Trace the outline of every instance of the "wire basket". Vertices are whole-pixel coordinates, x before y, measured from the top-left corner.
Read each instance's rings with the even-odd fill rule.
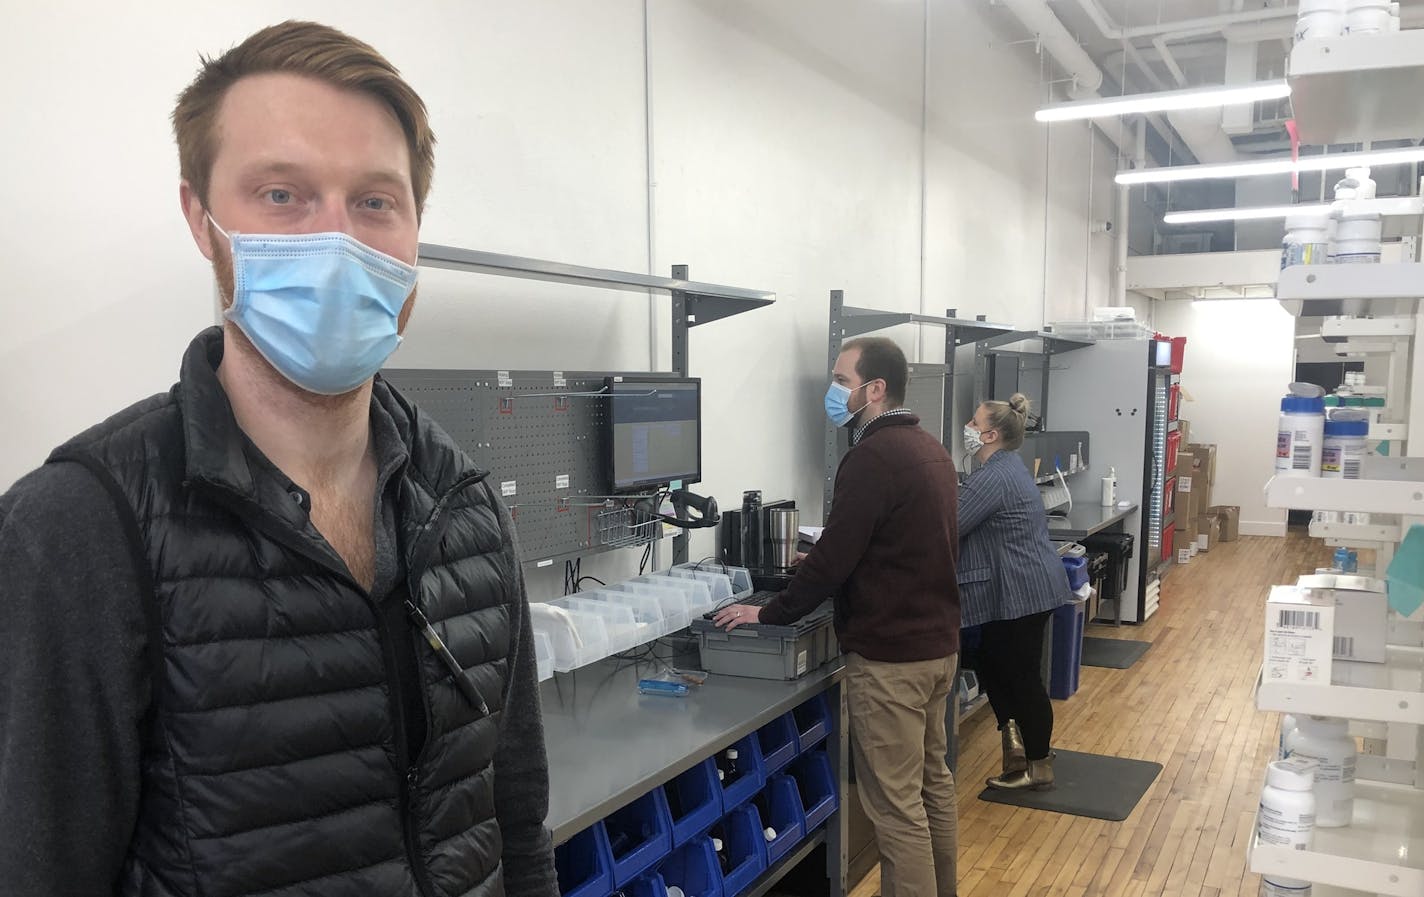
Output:
[[[653,541],[657,533],[658,520],[646,514],[637,512],[631,507],[616,507],[601,511],[596,518],[597,535],[600,543],[608,548],[621,548],[643,546]]]

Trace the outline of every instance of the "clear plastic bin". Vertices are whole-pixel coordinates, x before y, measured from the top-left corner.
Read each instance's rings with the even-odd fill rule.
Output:
[[[718,561],[702,561],[704,562],[676,565],[667,572],[675,574],[679,571],[701,575],[722,575],[730,578],[731,594],[726,597],[752,591],[754,588],[751,571],[744,567],[726,565]]]
[[[649,598],[656,601],[661,605],[664,619],[665,634],[685,628],[689,625],[691,617],[691,602],[688,591],[673,587],[637,582],[624,582],[610,585],[600,591],[616,594],[626,594]]]
[[[634,578],[628,582],[652,587],[676,589],[686,597],[690,617],[700,615],[716,605],[713,597],[714,591],[709,583],[690,577],[681,577],[671,576],[664,573],[657,573]]]
[[[638,621],[631,608],[606,602],[570,595],[546,602],[555,607],[561,607],[597,616],[603,619],[607,633],[608,647],[607,654],[614,654],[630,650],[657,637],[650,626]]]
[[[552,651],[552,669],[557,672],[567,672],[600,660],[610,654],[608,631],[604,618],[594,614],[561,606],[556,606],[551,602],[535,602],[530,605],[531,620],[534,631],[546,633],[550,640]]]
[[[538,680],[544,681],[553,677],[553,654],[552,639],[549,632],[534,629],[534,639]]]
[[[636,621],[647,629],[648,640],[655,639],[671,631],[663,603],[656,594],[648,592],[621,590],[613,588],[599,588],[577,592],[577,597],[589,600],[604,602],[616,606],[625,607],[632,611]]]

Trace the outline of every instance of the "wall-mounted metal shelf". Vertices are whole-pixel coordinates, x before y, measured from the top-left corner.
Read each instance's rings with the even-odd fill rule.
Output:
[[[668,293],[671,298],[671,349],[672,373],[685,377],[689,371],[688,331],[692,327],[770,305],[776,300],[773,292],[692,281],[686,265],[673,265],[670,277],[590,267],[429,243],[420,243],[417,264],[426,267],[643,293],[650,291]],[[688,537],[687,531],[679,531],[674,538],[673,561],[678,563],[687,561]]]
[[[987,322],[983,315],[971,320],[954,317],[955,309],[949,309],[946,317],[846,306],[842,306],[840,336],[848,338],[896,326],[915,324],[947,327],[957,346],[1012,332],[1013,327]]]

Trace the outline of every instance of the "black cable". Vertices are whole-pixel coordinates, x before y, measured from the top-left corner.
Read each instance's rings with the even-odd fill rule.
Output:
[[[596,577],[590,575],[578,578],[575,583],[575,591],[579,590],[582,583],[590,580],[597,583],[601,586],[606,586],[607,584],[602,580]]]
[[[639,565],[639,575],[643,575],[650,561],[653,546],[653,542],[649,541],[646,547]]]
[[[703,565],[710,561],[716,561],[721,567],[721,572],[727,575],[728,567],[724,560],[715,556],[709,556],[694,564],[693,569],[700,571]]]

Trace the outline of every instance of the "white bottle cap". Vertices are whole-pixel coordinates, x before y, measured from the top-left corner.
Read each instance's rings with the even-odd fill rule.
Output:
[[[1310,791],[1314,784],[1315,772],[1319,764],[1315,760],[1302,757],[1291,757],[1284,760],[1272,761],[1268,766],[1266,777],[1266,784],[1271,787],[1289,791]]]
[[[769,842],[775,840],[777,836],[775,829],[771,827],[764,828],[765,839]]]
[[[720,767],[717,771],[718,780],[721,781],[725,780],[725,773]]]
[[[737,749],[734,748],[730,748],[726,751],[726,755],[729,760],[734,760],[739,759],[739,753]]]
[[[724,844],[722,840],[714,837],[710,840],[714,849],[714,852],[721,853],[724,848]]]
[[[674,885],[670,885],[666,887],[667,897],[685,897],[683,890],[679,887]]]

